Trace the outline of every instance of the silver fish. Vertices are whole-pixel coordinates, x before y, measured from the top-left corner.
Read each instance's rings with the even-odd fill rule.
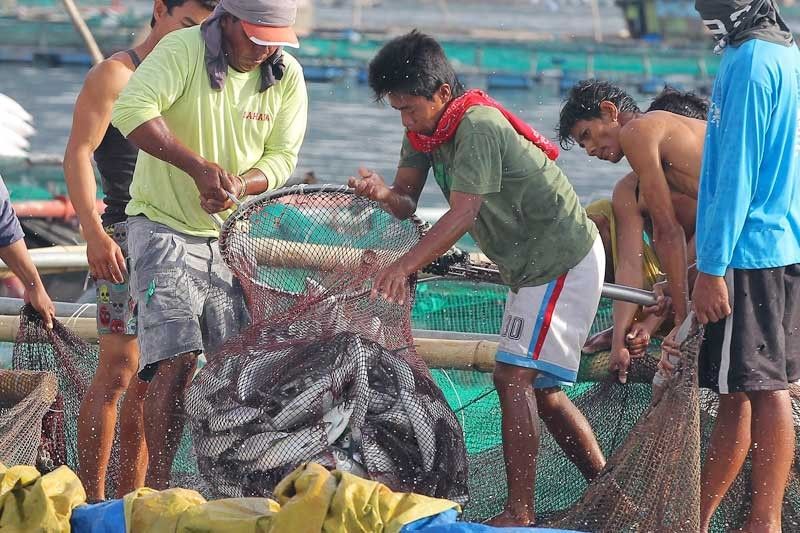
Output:
[[[226,411],[221,412],[219,411],[215,412],[208,417],[208,421],[209,429],[215,433],[221,432],[240,427],[258,418],[263,412],[259,409],[243,406]]]
[[[400,399],[404,409],[408,415],[413,427],[414,433],[423,462],[423,469],[428,472],[432,471],[436,453],[435,444],[435,430],[431,420],[429,414],[424,405],[415,393],[402,389],[400,391]]]
[[[370,475],[396,471],[396,466],[392,457],[380,446],[371,438],[365,438],[362,443],[362,454],[365,466]]]
[[[289,348],[278,351],[266,353],[262,356],[254,358],[245,365],[237,381],[237,397],[240,402],[247,402],[254,398],[258,391],[267,381],[270,376],[274,364],[292,353],[293,349]]]
[[[311,386],[299,394],[272,419],[272,424],[279,430],[284,430],[295,426],[312,414],[312,410],[317,410],[322,402],[322,397],[323,393],[330,390],[331,386],[331,375],[325,375]]]
[[[213,435],[202,438],[195,438],[193,442],[195,453],[200,457],[206,457],[215,458],[232,448],[241,437],[234,434],[227,433],[223,434]]]
[[[368,414],[377,414],[382,413],[393,407],[397,402],[397,398],[391,395],[379,391],[373,388],[370,392],[368,403]]]
[[[251,461],[256,459],[265,453],[267,453],[276,442],[293,434],[282,432],[265,432],[250,437],[242,442],[233,457],[238,460],[243,461]]]
[[[414,391],[415,387],[415,379],[412,371],[409,365],[400,357],[389,352],[385,352],[383,359],[388,365],[391,373],[393,374],[397,382],[397,388]]]
[[[370,353],[377,352],[372,347],[367,348],[358,336],[354,336],[346,351],[350,359],[356,361],[356,372],[351,393],[355,401],[354,403],[355,407],[350,419],[350,424],[354,437],[357,441],[367,413],[368,401],[370,391],[368,377]]]
[[[285,465],[305,461],[323,452],[327,446],[327,440],[325,432],[318,424],[304,429],[277,441],[255,461],[251,463],[253,471],[267,471]]]
[[[402,403],[400,401],[390,409],[382,413],[370,416],[369,420],[373,422],[384,422],[399,426],[400,427],[409,432],[413,431],[413,426],[408,412],[398,404]]]
[[[366,479],[369,479],[369,475],[362,465],[349,456],[345,451],[334,447],[332,451],[336,470],[347,472]]]
[[[185,401],[185,412],[191,420],[203,419],[214,410],[214,405],[208,400],[204,390],[200,387],[193,383],[186,392]]]
[[[353,411],[352,406],[348,406],[343,403],[329,410],[323,415],[322,420],[326,425],[327,442],[331,445],[338,440],[347,428]]]

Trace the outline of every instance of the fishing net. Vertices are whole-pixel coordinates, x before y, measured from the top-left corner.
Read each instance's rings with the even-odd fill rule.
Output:
[[[43,447],[43,436],[51,434],[45,431],[54,429],[43,425],[43,420],[54,405],[58,391],[56,378],[52,373],[5,370],[0,370],[0,462],[7,466],[23,464],[39,466],[46,470],[51,470],[53,456],[52,441],[48,439]]]
[[[467,498],[467,463],[461,427],[427,368],[414,349],[410,320],[414,279],[407,280],[403,304],[370,298],[372,277],[411,249],[420,239],[420,227],[412,221],[398,221],[373,202],[348,194],[345,188],[298,188],[264,195],[244,205],[226,221],[219,240],[223,258],[242,283],[253,323],[212,355],[189,389],[186,401],[200,473],[216,496],[270,495],[276,484],[299,464],[308,460],[378,480],[397,491],[415,492],[465,502]]]
[[[20,325],[14,347],[12,358],[12,368],[16,370],[25,370],[51,373],[56,377],[59,394],[52,415],[45,418],[44,422],[50,436],[46,441],[50,460],[54,466],[65,464],[76,471],[78,464],[77,437],[77,420],[80,404],[97,365],[97,352],[95,347],[89,345],[59,321],[54,321],[53,329],[49,330],[45,327],[40,316],[29,304],[20,309]]]

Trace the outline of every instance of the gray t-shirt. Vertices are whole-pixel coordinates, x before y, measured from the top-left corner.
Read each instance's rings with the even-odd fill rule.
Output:
[[[21,226],[12,207],[9,193],[0,176],[0,247],[6,247],[18,241],[24,237],[24,234]]]

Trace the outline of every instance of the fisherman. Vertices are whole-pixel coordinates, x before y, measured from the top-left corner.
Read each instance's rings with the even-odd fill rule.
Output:
[[[416,30],[388,42],[369,64],[369,84],[376,97],[399,111],[406,132],[394,184],[389,188],[380,176],[364,168],[348,181],[358,194],[382,203],[399,219],[413,215],[430,168],[451,207],[411,251],[375,276],[372,293],[401,304],[408,298],[408,277],[449,249],[469,230],[485,254],[498,265],[504,281],[510,286],[494,377],[501,403],[503,445],[509,489],[505,510],[490,521],[494,526],[527,525],[535,521],[534,505],[536,458],[540,437],[537,411],[562,448],[587,479],[594,478],[606,462],[587,421],[559,387],[576,381],[581,349],[594,318],[601,291],[604,266],[602,243],[566,177],[553,160],[559,155],[557,147],[480,91],[465,91],[438,42]]]
[[[129,251],[132,265],[131,288],[138,305],[140,362],[139,377],[150,381],[144,406],[145,433],[149,451],[147,486],[166,489],[176,449],[182,434],[184,393],[195,369],[199,352],[213,353],[223,340],[247,324],[247,315],[240,287],[221,258],[217,242],[219,231],[209,213],[226,213],[232,206],[228,193],[238,198],[282,186],[292,173],[305,132],[307,104],[306,89],[300,64],[282,48],[299,45],[292,27],[296,14],[295,0],[221,0],[211,17],[199,27],[176,31],[165,37],[136,71],[114,106],[111,122],[140,149],[127,206]]]
[[[697,225],[697,279],[694,286],[693,303],[698,320],[706,325],[699,370],[701,384],[720,391],[720,406],[701,477],[701,527],[707,532],[713,515],[750,452],[752,461],[750,513],[742,532],[780,532],[782,500],[794,456],[795,434],[788,384],[800,378],[800,174],[798,135],[798,96],[800,92],[800,53],[773,0],[697,0],[696,7],[704,22],[717,39],[722,58],[712,94],[699,191]],[[675,354],[675,345],[667,347]]]
[[[45,288],[38,272],[31,258],[24,240],[24,232],[12,206],[9,193],[1,176],[0,179],[0,258],[11,271],[20,281],[24,287],[23,300],[29,304],[40,314],[47,329],[52,329],[55,316],[55,308]]]
[[[612,200],[600,200],[587,206],[587,212],[598,228],[603,239],[607,257],[606,282],[650,290],[663,278],[659,261],[652,247],[652,224],[646,204],[638,193],[638,179],[635,173],[629,173],[615,185]],[[612,371],[617,371],[622,363],[626,369],[631,358],[643,356],[650,342],[651,337],[665,325],[671,329],[671,324],[665,312],[655,312],[627,302],[614,302],[614,326],[591,337],[584,347],[584,352],[592,353],[613,348]],[[667,86],[651,103],[645,113],[652,111],[664,111],[703,120],[708,113],[708,101],[691,93],[684,93]],[[694,237],[697,200],[681,193],[672,192],[671,197],[677,219],[687,238],[687,263],[694,263]],[[689,268],[690,287],[696,270]],[[614,330],[620,333],[615,344],[612,339]],[[620,373],[620,378],[625,381],[628,375]]]
[[[687,315],[688,301],[686,228],[690,226],[688,219],[680,220],[672,197],[675,192],[692,200],[696,199],[705,130],[705,121],[658,110],[642,114],[633,98],[620,88],[608,82],[596,80],[584,80],[574,86],[560,112],[558,135],[561,145],[566,149],[577,143],[591,156],[617,163],[626,156],[634,175],[615,189],[613,202],[617,205],[626,203],[646,206],[652,226],[652,243],[668,284],[675,324],[680,325]],[[617,371],[620,382],[626,382],[630,358],[624,339],[629,333],[627,327],[615,327],[612,340],[611,369]],[[620,266],[624,274],[616,281],[641,286],[641,260]],[[637,306],[621,302],[614,302],[615,324],[623,326],[632,322]],[[641,246],[641,231],[637,228],[634,240],[634,246]],[[666,337],[673,338],[677,330],[676,326]],[[629,224],[620,220],[616,227]],[[629,259],[634,255],[627,253]]]
[[[105,499],[105,479],[117,422],[117,405],[121,396],[126,394],[120,409],[120,471],[116,493],[120,497],[143,485],[147,464],[147,453],[144,437],[142,412],[147,383],[136,378],[139,356],[136,338],[137,327],[135,302],[129,290],[128,279],[125,208],[130,200],[129,190],[139,150],[110,125],[111,112],[115,100],[143,59],[147,57],[162,37],[176,29],[197,25],[208,16],[217,4],[217,0],[155,0],[150,33],[142,43],[136,47],[113,55],[90,70],[76,102],[72,129],[64,157],[64,173],[71,201],[77,213],[87,245],[87,257],[91,274],[95,280],[97,299],[97,325],[99,336],[99,363],[91,384],[83,399],[78,420],[79,475],[90,503]],[[96,210],[96,183],[91,161],[93,155],[99,170],[106,208],[100,217]]]

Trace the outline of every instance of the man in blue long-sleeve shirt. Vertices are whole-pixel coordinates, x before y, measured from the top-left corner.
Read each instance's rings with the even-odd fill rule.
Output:
[[[752,454],[752,506],[744,532],[781,531],[781,504],[794,453],[795,435],[787,383],[800,379],[800,161],[798,157],[798,100],[800,93],[800,55],[772,0],[697,0],[696,7],[706,25],[717,38],[724,53],[712,93],[699,189],[696,236],[698,277],[692,295],[697,318],[706,325],[706,338],[700,356],[700,384],[720,391],[719,413],[702,473],[701,518],[704,532],[708,529],[712,515],[740,470],[749,450]]]

